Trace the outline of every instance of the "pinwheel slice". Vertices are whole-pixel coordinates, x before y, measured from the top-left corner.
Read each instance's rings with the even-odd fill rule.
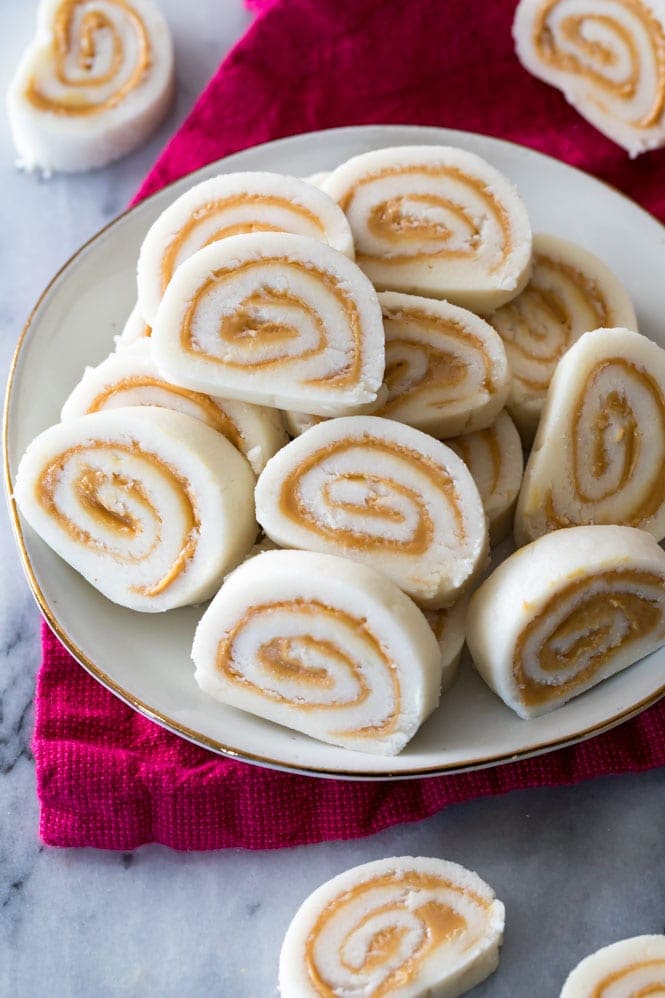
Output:
[[[386,339],[386,361],[385,380],[389,397],[378,414],[409,424],[439,438],[455,436],[491,425],[505,404],[510,388],[510,372],[503,343],[493,328],[485,321],[467,310],[445,302],[392,292],[378,295],[383,314]]]
[[[514,511],[523,475],[523,459],[522,446],[519,433],[508,415],[504,410],[491,427],[445,441],[464,461],[478,488],[489,523],[490,542],[495,546],[512,532]]]
[[[8,92],[8,113],[14,140],[23,168],[70,172],[90,170],[121,157],[140,145],[162,120],[170,105],[173,92],[173,51],[168,25],[153,0],[40,0],[36,35],[20,62]]]
[[[611,523],[639,527],[653,533],[658,541],[665,536],[665,350],[640,334],[619,328],[597,330],[583,335],[562,358],[554,373],[534,444],[527,463],[516,512],[515,535],[519,545],[555,529],[574,525]]]
[[[230,575],[202,618],[195,634],[192,655],[196,668],[195,678],[201,689],[222,702],[302,732],[319,740],[359,751],[387,755],[399,753],[438,704],[442,671],[439,646],[423,614],[390,580],[377,571],[340,558],[300,551],[269,551],[243,563]]]
[[[181,265],[168,286],[153,326],[152,345],[159,369],[170,381],[208,394],[321,415],[340,415],[375,407],[383,381],[385,348],[381,312],[375,291],[360,269],[347,257],[318,240],[292,234],[262,233],[229,237],[200,250]]]
[[[49,428],[32,441],[20,463],[14,494],[21,513],[44,541],[110,600],[136,610],[155,612],[205,600],[216,591],[225,573],[251,548],[257,532],[252,495],[254,476],[245,458],[221,435],[189,415],[150,407],[133,407],[87,415]]]
[[[120,334],[114,337],[114,342],[116,351],[124,350],[125,348],[133,346],[137,341],[148,339],[151,335],[152,331],[143,318],[138,303],[137,303],[132,310],[127,319]]]
[[[112,354],[96,367],[86,369],[84,376],[65,402],[61,416],[64,421],[89,413],[129,406],[156,406],[185,413],[202,421],[226,437],[248,460],[257,475],[261,472],[268,459],[287,442],[287,436],[279,413],[274,410],[232,400],[224,400],[170,384],[159,373],[151,353],[149,340],[142,340],[119,353]]]
[[[485,566],[488,547],[485,517],[479,493],[463,461],[445,445],[414,429],[387,419],[369,416],[334,419],[318,424],[288,444],[269,461],[259,479],[255,494],[258,518],[265,531],[277,544],[336,554],[371,565],[384,572],[420,604],[434,608],[450,605]]]
[[[665,994],[665,935],[644,935],[619,941],[601,949],[582,960],[566,979],[560,998],[640,998]]]
[[[518,294],[528,279],[531,256],[531,234],[527,211],[512,184],[495,168],[475,154],[447,146],[404,146],[373,151],[354,157],[334,170],[322,186],[344,209],[353,233],[358,263],[379,290],[393,290],[449,300],[484,315]]]
[[[282,413],[284,424],[289,435],[292,438],[298,436],[315,425],[323,421],[325,417],[316,416],[291,410],[287,410]]]
[[[518,58],[529,72],[562,91],[567,101],[595,127],[634,156],[663,145],[665,137],[665,8],[660,0],[521,0],[516,10],[513,31]]]
[[[534,238],[533,268],[528,285],[517,298],[493,313],[489,320],[503,339],[512,373],[512,384],[507,406],[527,446],[533,441],[551,378],[558,360],[583,333],[597,328],[622,327],[637,330],[637,321],[634,309],[627,292],[609,268],[593,254],[574,243],[549,234],[536,234]]]
[[[378,860],[350,869],[319,887],[303,902],[288,928],[280,954],[279,983],[281,998],[349,998],[353,996],[409,998],[457,998],[484,980],[497,968],[506,912],[490,887],[477,874],[457,864],[436,858],[402,856]]]
[[[344,214],[336,203],[319,189],[301,179],[269,172],[240,172],[209,178],[190,188],[163,211],[150,228],[141,247],[138,263],[137,280],[140,309],[149,323],[153,323],[165,290],[178,267],[195,252],[212,243],[235,235],[251,233],[283,232],[310,237],[324,242],[353,259],[354,255],[353,237]]]
[[[471,597],[467,618],[466,641],[476,666],[487,683],[520,717],[529,718],[546,713],[630,665],[665,643],[665,553],[650,534],[627,526],[585,526],[555,531],[516,552],[500,565]]]
[[[456,678],[465,642],[466,615],[468,607],[468,596],[463,596],[450,607],[434,610],[425,611],[425,616],[439,644],[442,661],[442,674],[441,691],[445,692],[453,683]]]

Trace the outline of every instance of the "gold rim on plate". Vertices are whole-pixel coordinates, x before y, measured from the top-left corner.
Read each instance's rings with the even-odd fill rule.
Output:
[[[14,499],[9,454],[9,414],[13,388],[22,349],[38,311],[49,293],[80,256],[93,244],[128,215],[148,205],[154,198],[188,178],[195,182],[197,176],[240,154],[236,153],[214,163],[208,164],[170,183],[143,200],[119,214],[79,247],[49,281],[34,305],[21,331],[9,369],[3,415],[3,454],[4,476],[10,517],[23,569],[32,593],[51,631],[86,671],[117,697],[144,716],[177,735],[225,757],[294,774],[353,780],[370,780],[409,779],[467,772],[530,758],[579,743],[607,731],[636,716],[665,696],[665,683],[643,700],[599,723],[569,736],[553,739],[510,753],[501,753],[472,760],[461,765],[454,763],[392,772],[350,771],[277,762],[269,757],[239,750],[179,723],[126,690],[93,662],[61,626],[40,585],[30,560],[17,507]],[[605,186],[622,199],[654,221],[655,217],[610,184],[544,153],[508,141],[482,135],[491,142],[515,148],[552,161]],[[390,126],[371,125],[336,128],[307,133],[307,137],[314,141],[324,135],[339,135],[375,129],[395,129],[402,133],[411,127],[420,134],[426,130],[436,134],[447,130],[417,126]],[[303,134],[260,144],[252,149],[269,149],[273,146],[302,140]],[[477,138],[477,133],[461,133]]]

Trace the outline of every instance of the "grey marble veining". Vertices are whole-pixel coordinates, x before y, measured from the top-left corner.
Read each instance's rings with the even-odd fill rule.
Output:
[[[0,517],[0,998],[114,998],[120,996],[259,998],[276,994],[277,955],[288,921],[306,894],[327,878],[352,865],[388,855],[411,853],[444,856],[479,870],[507,905],[507,931],[500,971],[473,993],[480,998],[555,998],[570,967],[587,952],[624,936],[665,930],[665,868],[663,850],[665,819],[665,772],[603,779],[578,787],[530,791],[454,807],[427,821],[397,828],[365,840],[262,853],[236,851],[181,855],[153,845],[129,854],[45,849],[39,842],[33,763],[30,751],[34,678],[39,658],[38,615],[21,575],[7,519]],[[216,64],[250,20],[240,0],[160,0],[177,37],[178,95],[176,109],[155,138],[139,152],[98,174],[45,180],[17,173],[5,122],[0,135],[0,364],[3,382],[22,323],[45,283],[77,246],[124,207],[161,147],[187,111]],[[32,33],[35,0],[4,0],[0,6],[0,89],[4,92],[19,51]]]

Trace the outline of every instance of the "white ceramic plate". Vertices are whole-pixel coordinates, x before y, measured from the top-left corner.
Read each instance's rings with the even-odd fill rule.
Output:
[[[125,610],[105,600],[33,533],[11,508],[15,529],[29,583],[53,630],[87,670],[128,704],[175,732],[206,747],[260,764],[325,776],[374,778],[407,777],[477,768],[552,749],[595,734],[644,709],[664,694],[665,648],[549,715],[529,722],[520,720],[487,689],[467,662],[455,686],[400,757],[386,759],[330,746],[222,705],[200,693],[194,682],[189,648],[201,608],[185,608],[156,617]],[[468,133],[421,127],[368,126],[324,131],[273,142],[231,156],[177,182],[111,223],[69,261],[43,294],[28,321],[18,347],[8,387],[5,428],[5,467],[9,494],[19,458],[32,437],[59,419],[61,405],[87,364],[95,364],[108,354],[135,300],[135,260],[146,229],[167,204],[195,182],[220,172],[257,169],[304,175],[332,167],[348,157],[377,147],[405,144],[452,144],[480,154],[513,179],[525,199],[535,231],[549,231],[577,241],[600,255],[623,279],[636,304],[641,331],[665,345],[662,317],[662,299],[665,270],[665,230],[656,220],[611,188],[559,162],[516,145]]]

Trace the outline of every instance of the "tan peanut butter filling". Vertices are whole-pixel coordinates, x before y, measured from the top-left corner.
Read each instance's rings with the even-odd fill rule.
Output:
[[[384,312],[384,319],[392,324],[386,342],[386,367],[384,379],[388,389],[388,400],[377,414],[393,417],[422,393],[428,394],[437,389],[448,392],[455,387],[456,393],[451,397],[440,399],[432,398],[427,400],[428,407],[443,409],[467,399],[472,399],[480,390],[489,394],[495,391],[493,364],[483,340],[471,332],[463,323],[431,314],[420,309],[407,309],[396,313]],[[469,385],[469,366],[460,354],[472,351],[482,360],[483,377],[479,385]],[[416,351],[426,360],[426,366],[422,373],[411,370],[408,361],[399,357],[399,350]],[[442,339],[440,348],[418,335],[418,327],[427,335]],[[450,339],[459,346],[458,353],[450,348]]]
[[[534,24],[532,40],[535,51],[544,63],[555,70],[584,78],[611,98],[627,101],[636,98],[641,79],[642,57],[638,41],[629,28],[617,17],[590,12],[563,16],[557,27],[550,22],[551,16],[563,0],[546,0],[538,12]],[[665,106],[665,32],[661,23],[647,4],[639,0],[616,0],[628,13],[633,15],[640,24],[651,53],[656,77],[655,90],[650,107],[644,114],[632,121],[623,122],[637,129],[645,129],[656,125],[662,117]],[[599,40],[588,38],[583,31],[590,25],[595,25],[615,36],[620,47],[628,54],[631,69],[623,79],[615,80],[602,70],[616,66],[617,56],[613,48]],[[575,46],[580,54],[560,47],[556,37],[557,29],[569,46]],[[607,113],[607,108],[601,98],[595,97],[596,103]]]
[[[588,375],[580,391],[571,419],[570,443],[572,460],[572,484],[575,498],[590,507],[592,517],[594,504],[619,494],[639,472],[643,436],[626,391],[613,389],[603,395],[601,379],[617,368],[622,381],[635,380],[650,395],[657,418],[657,423],[648,427],[648,432],[665,441],[665,399],[658,383],[641,365],[623,357],[613,357],[599,363]],[[622,524],[639,527],[655,515],[665,502],[665,475],[660,464],[656,463],[650,478],[645,480],[641,493],[631,510],[622,513]],[[584,488],[582,477],[590,473],[594,479],[599,480],[615,465],[620,460],[620,473],[617,480],[601,496],[591,496]],[[545,493],[543,506],[550,528],[570,525],[571,520],[557,509],[551,488]],[[591,439],[580,430],[585,399],[597,400],[599,404],[592,428],[593,434]],[[606,522],[595,517],[584,522]],[[609,429],[613,431],[609,440]]]
[[[359,965],[352,965],[344,959],[343,952],[348,941],[374,917],[392,912],[403,912],[418,919],[422,926],[422,935],[415,948],[399,965],[390,970],[367,998],[384,998],[415,980],[426,960],[440,947],[465,933],[469,933],[468,950],[482,933],[482,929],[475,933],[471,933],[467,920],[447,902],[429,897],[417,908],[410,897],[414,891],[432,892],[444,890],[465,897],[485,914],[491,903],[476,893],[435,875],[410,871],[405,873],[390,872],[358,884],[331,900],[320,913],[306,939],[304,957],[310,982],[321,998],[334,998],[338,993],[319,966],[316,953],[317,945],[325,946],[325,937],[331,921],[371,891],[400,892],[392,898],[389,893],[386,902],[368,910],[348,931],[340,944],[338,953],[341,966],[351,974],[365,974],[393,961],[399,954],[406,929],[398,925],[382,928],[370,938],[363,963]]]
[[[286,232],[292,230],[264,221],[260,216],[261,209],[276,209],[287,211],[294,216],[295,220],[311,225],[321,233],[325,231],[323,223],[317,214],[304,206],[279,195],[243,193],[211,201],[196,208],[185,224],[179,229],[164,251],[161,263],[161,290],[164,291],[174,273],[183,246],[196,230],[218,216],[219,228],[196,248],[207,245],[233,235],[267,231]],[[256,209],[256,217],[248,220],[224,224],[224,214],[246,206],[250,206]],[[293,232],[298,235],[301,228],[294,224]]]
[[[157,471],[168,489],[177,496],[182,512],[185,528],[179,553],[170,568],[158,581],[151,585],[131,587],[133,592],[149,597],[161,595],[184,571],[195,553],[200,522],[189,482],[158,456],[141,449],[139,445],[114,442],[96,442],[74,446],[60,454],[45,466],[35,485],[36,499],[42,507],[70,537],[76,543],[106,553],[118,562],[135,563],[146,558],[155,550],[160,541],[159,532],[148,552],[140,558],[109,551],[101,539],[77,524],[59,509],[55,497],[55,490],[69,460],[81,453],[111,449],[113,453],[124,453],[140,459]],[[140,521],[117,499],[111,504],[104,500],[103,489],[110,485],[116,494],[123,493],[141,507],[155,523],[162,524],[161,515],[141,483],[118,472],[108,472],[92,467],[83,467],[73,483],[73,493],[80,506],[104,529],[126,536],[138,536],[142,530]]]
[[[108,386],[93,399],[86,412],[91,413],[103,410],[114,397],[123,393],[143,388],[154,388],[190,402],[198,408],[201,419],[224,436],[239,449],[242,450],[244,439],[241,431],[224,410],[212,400],[210,396],[173,385],[159,378],[148,375],[135,375],[121,379]],[[168,408],[168,406],[160,406],[159,400],[151,399],[146,404]]]
[[[223,637],[217,648],[216,667],[225,679],[268,699],[304,711],[346,709],[359,706],[367,700],[371,691],[361,664],[335,643],[334,638],[323,640],[311,637],[311,618],[328,622],[332,636],[341,627],[360,640],[369,659],[379,663],[389,676],[393,695],[393,705],[382,722],[349,731],[330,733],[358,737],[390,734],[396,727],[401,709],[401,691],[396,667],[364,619],[355,617],[338,608],[329,606],[317,600],[292,599],[249,607],[245,613]],[[302,694],[292,698],[253,682],[241,673],[235,662],[235,645],[240,635],[258,621],[264,620],[281,612],[288,612],[302,618],[302,635],[284,637],[277,634],[261,645],[258,651],[258,661],[267,677],[277,680],[296,680],[302,688]],[[316,690],[331,690],[335,679],[324,667],[313,667],[304,660],[313,650],[344,670],[353,678],[358,694],[351,700],[315,700]]]
[[[652,635],[665,634],[665,621],[657,593],[665,591],[665,578],[650,572],[634,570],[613,570],[575,580],[555,593],[523,629],[516,643],[513,658],[513,675],[523,701],[526,705],[540,705],[583,686],[605,666],[609,658],[631,643]],[[577,663],[587,660],[586,666],[562,682],[548,683],[537,680],[527,674],[524,658],[527,643],[549,614],[568,601],[574,603],[566,617],[551,630],[541,644],[538,653],[537,665],[544,672],[555,673],[565,669],[574,669]],[[585,593],[586,588],[599,579],[606,585],[618,587]],[[626,624],[624,632],[613,637],[618,614]],[[639,588],[646,588],[648,593],[641,593]]]
[[[372,206],[367,219],[368,232],[397,247],[434,241],[438,243],[449,241],[453,231],[442,222],[424,217],[409,210],[409,204],[420,204],[443,211],[451,215],[466,229],[468,236],[465,246],[446,246],[428,249],[424,246],[409,253],[396,253],[392,250],[379,253],[357,253],[357,259],[360,263],[379,261],[385,266],[417,262],[434,257],[444,259],[475,258],[482,248],[482,232],[477,219],[467,206],[460,204],[443,191],[439,194],[421,193],[414,189],[413,193],[393,197]],[[459,182],[481,200],[486,217],[496,219],[501,235],[501,244],[498,250],[498,259],[490,268],[490,272],[497,270],[513,250],[512,226],[509,212],[501,201],[482,180],[454,166],[420,164],[409,166],[395,166],[369,173],[356,180],[343,195],[339,202],[343,210],[348,213],[359,190],[369,184],[396,176],[424,176],[445,182]]]
[[[118,105],[140,84],[151,67],[152,59],[151,44],[145,24],[135,8],[124,0],[108,0],[131,25],[137,41],[137,53],[136,62],[127,78],[114,92],[104,99],[97,101],[87,98],[81,90],[92,87],[102,87],[112,82],[121,71],[125,57],[122,38],[114,21],[102,9],[85,11],[85,7],[89,0],[63,0],[55,13],[51,51],[55,75],[60,84],[70,89],[64,95],[50,96],[42,89],[36,75],[29,80],[25,94],[27,100],[39,110],[65,116],[86,116],[102,112]],[[97,36],[102,31],[111,38],[112,54],[109,67],[105,71],[95,72],[97,53]],[[68,56],[78,51],[77,65],[81,75],[71,76],[67,69]],[[76,16],[79,10],[83,11],[77,36]]]
[[[637,990],[631,990],[629,998],[645,998],[649,995],[665,995],[665,960],[655,959],[656,960],[637,961],[612,973],[600,981],[590,994],[588,998],[603,998],[610,988],[632,974],[643,970],[652,971],[661,978],[651,982]]]
[[[330,344],[330,333],[316,309],[293,292],[273,289],[263,284],[242,301],[235,312],[222,318],[219,328],[220,341],[244,345],[245,359],[235,361],[213,355],[196,346],[192,326],[196,314],[206,296],[219,287],[231,282],[239,276],[272,265],[280,268],[283,276],[292,270],[299,276],[314,277],[337,301],[343,312],[346,326],[353,344],[352,356],[341,362],[341,366],[320,378],[310,379],[305,384],[344,388],[357,383],[362,369],[364,348],[362,324],[357,304],[344,288],[344,282],[316,266],[281,257],[265,257],[214,271],[195,292],[184,314],[180,330],[181,349],[223,366],[251,370],[277,368],[289,363],[298,363],[323,353]],[[291,341],[299,336],[298,330],[288,318],[293,309],[304,313],[317,330],[318,338],[315,345],[294,356],[285,353],[277,357],[260,359],[255,355],[258,348]],[[261,318],[260,309],[269,306],[285,307],[285,319],[280,322]]]
[[[574,319],[569,312],[563,293],[567,284],[580,297],[593,316],[591,328],[612,327],[615,323],[612,312],[598,284],[576,267],[542,254],[535,254],[533,272],[528,285],[519,296],[496,311],[491,320],[510,350],[514,380],[534,391],[546,391],[556,363],[570,346]],[[547,353],[543,353],[554,330],[558,334]],[[546,370],[537,375],[533,370],[534,365],[547,365]]]
[[[448,445],[462,458],[477,485],[483,501],[487,501],[496,491],[501,479],[503,457],[500,442],[495,427],[490,427],[473,433],[473,441],[464,436],[448,441]],[[480,463],[491,468],[491,477],[488,485],[484,484],[488,481],[485,472],[481,473]]]
[[[434,536],[434,526],[429,507],[422,493],[406,484],[415,471],[426,476],[437,495],[452,511],[458,537],[462,542],[466,536],[466,527],[459,497],[453,479],[445,468],[423,454],[397,443],[366,435],[334,441],[310,454],[283,479],[279,496],[280,513],[324,538],[351,549],[384,550],[415,556],[427,553]],[[354,448],[361,449],[363,466],[370,469],[374,461],[386,456],[399,458],[404,464],[404,482],[380,474],[362,470],[333,475],[319,494],[327,512],[333,514],[338,510],[385,520],[388,525],[405,522],[404,514],[391,504],[391,496],[404,496],[417,511],[417,524],[409,537],[403,540],[376,536],[357,530],[343,528],[326,522],[326,518],[312,510],[302,493],[302,480],[313,468]],[[334,498],[329,487],[340,480],[365,484],[367,492],[362,502],[354,503]]]

